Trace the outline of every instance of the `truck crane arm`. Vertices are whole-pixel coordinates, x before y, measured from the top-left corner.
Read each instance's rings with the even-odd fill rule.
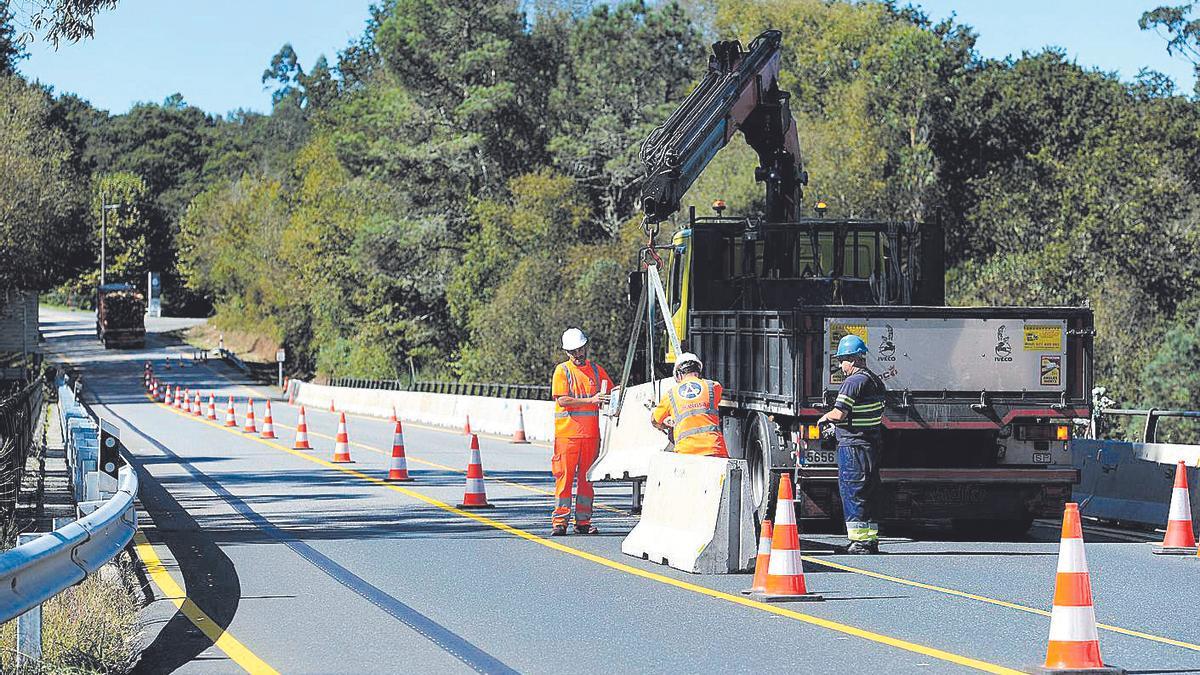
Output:
[[[766,184],[766,218],[774,222],[795,222],[798,217],[802,186],[808,179],[802,169],[796,125],[789,108],[790,93],[779,89],[781,31],[767,30],[754,39],[745,51],[738,40],[714,42],[706,75],[695,89],[661,126],[657,127],[641,146],[641,159],[647,168],[639,202],[648,223],[662,222],[679,210],[682,197],[713,158],[739,130],[758,155],[760,164],[755,171],[755,179]]]

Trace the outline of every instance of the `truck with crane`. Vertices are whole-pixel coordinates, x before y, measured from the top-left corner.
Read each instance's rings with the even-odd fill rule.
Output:
[[[946,521],[984,537],[1022,533],[1037,517],[1057,517],[1078,478],[1067,447],[1077,420],[1089,418],[1094,328],[1091,309],[1074,307],[945,307],[944,240],[939,224],[800,215],[806,178],[788,92],[779,89],[781,32],[768,29],[745,48],[737,41],[715,42],[705,77],[676,111],[646,139],[641,153],[646,169],[640,204],[648,237],[640,275],[631,275],[631,295],[648,299],[649,336],[666,328],[666,354],[646,355],[662,367],[681,349],[696,352],[705,363],[705,376],[723,383],[722,426],[732,457],[747,460],[757,515],[767,514],[778,477],[797,472],[801,518],[841,520],[835,449],[815,424],[831,406],[842,378],[833,355],[840,337],[854,333],[869,344],[868,365],[889,387],[883,418],[880,509],[884,521]],[[765,186],[765,209],[761,215],[727,216],[723,202],[714,204],[715,216],[698,216],[692,207],[667,244],[654,241],[661,223],[674,217],[688,188],[738,131],[758,155],[755,179]],[[610,418],[603,451],[591,478],[638,478],[641,465],[621,466],[621,437]],[[665,292],[659,279],[659,266],[666,269]],[[657,308],[649,286],[659,286]],[[624,414],[642,415],[634,406]],[[624,421],[627,430],[641,421]]]

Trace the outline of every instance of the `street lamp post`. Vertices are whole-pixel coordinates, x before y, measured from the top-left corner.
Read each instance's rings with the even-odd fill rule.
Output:
[[[107,221],[107,211],[119,208],[120,204],[108,204],[104,203],[104,196],[102,192],[101,197],[102,219],[102,231],[100,261],[100,285],[103,286],[106,282],[106,243]]]

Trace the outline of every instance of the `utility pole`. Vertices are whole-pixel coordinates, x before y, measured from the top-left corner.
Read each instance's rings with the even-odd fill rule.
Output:
[[[102,220],[102,230],[100,260],[100,285],[103,286],[106,282],[106,244],[107,222],[107,211],[119,208],[120,204],[106,204],[104,198],[104,194],[102,191],[101,196]]]

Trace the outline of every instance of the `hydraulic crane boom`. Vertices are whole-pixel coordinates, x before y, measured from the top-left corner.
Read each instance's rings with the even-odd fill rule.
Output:
[[[766,183],[766,219],[773,222],[793,222],[797,220],[802,186],[808,179],[802,169],[796,125],[789,108],[790,93],[779,89],[781,31],[767,30],[754,39],[745,51],[737,40],[715,42],[705,77],[667,121],[653,131],[641,147],[641,157],[647,170],[641,193],[641,207],[648,222],[655,223],[663,221],[679,210],[681,198],[717,153],[740,130],[760,158],[755,172],[755,180]]]

